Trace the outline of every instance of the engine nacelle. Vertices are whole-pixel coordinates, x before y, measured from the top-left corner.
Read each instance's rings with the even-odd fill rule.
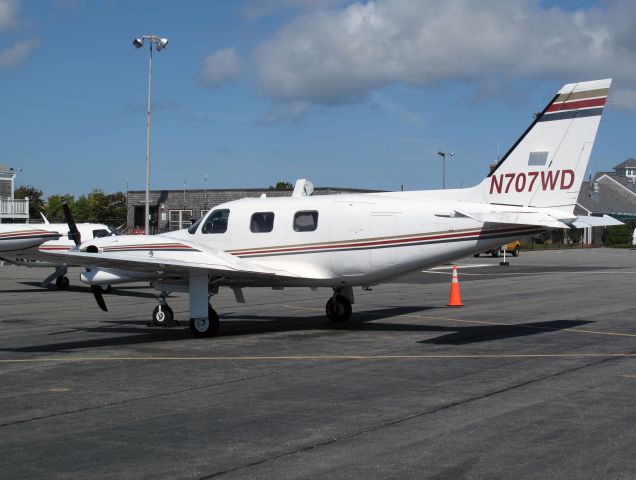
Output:
[[[150,279],[148,273],[120,270],[114,270],[93,268],[81,274],[80,277],[81,281],[89,285],[111,285],[139,281],[146,281]]]

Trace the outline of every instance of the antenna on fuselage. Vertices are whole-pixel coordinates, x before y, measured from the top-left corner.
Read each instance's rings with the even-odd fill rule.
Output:
[[[292,195],[292,197],[299,197],[310,196],[314,190],[314,186],[312,182],[308,180],[304,179],[297,179],[295,185]]]

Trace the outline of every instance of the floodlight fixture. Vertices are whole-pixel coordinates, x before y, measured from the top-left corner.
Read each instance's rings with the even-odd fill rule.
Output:
[[[158,38],[160,39],[156,40],[156,50],[159,51],[163,49],[167,46],[168,42],[168,39],[166,38]]]

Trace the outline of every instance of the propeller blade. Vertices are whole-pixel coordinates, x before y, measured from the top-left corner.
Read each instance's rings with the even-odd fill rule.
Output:
[[[91,285],[91,290],[99,307],[104,311],[108,311],[107,308],[106,304],[103,297],[102,292],[101,286],[97,285]]]
[[[63,201],[62,204],[64,215],[69,228],[69,236],[74,242],[77,247],[81,244],[81,235],[79,231],[71,214],[70,210],[66,201]]]

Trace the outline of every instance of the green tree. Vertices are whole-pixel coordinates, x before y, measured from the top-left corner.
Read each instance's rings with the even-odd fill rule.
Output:
[[[275,186],[269,186],[269,190],[293,190],[294,186],[294,185],[288,182],[282,181],[278,181]]]
[[[76,222],[96,222],[92,214],[92,210],[91,203],[86,195],[80,195],[71,208],[71,211]]]
[[[13,196],[17,199],[29,198],[29,217],[34,218],[39,217],[40,212],[43,212],[45,204],[43,197],[43,192],[35,187],[30,185],[21,186],[16,189]]]
[[[107,195],[107,203],[106,216],[104,217],[104,221],[113,227],[117,227],[123,224],[125,225],[127,221],[128,208],[127,207],[127,199],[125,193],[121,192],[117,192]]]
[[[54,195],[50,195],[47,200],[44,211],[46,216],[50,222],[58,223],[65,222],[65,219],[62,206],[63,199],[66,201],[73,214],[75,202],[74,196],[70,194],[62,195],[56,194]]]
[[[625,225],[611,226],[606,228],[603,236],[606,244],[610,246],[626,246],[631,245],[632,240],[633,228],[629,225]]]
[[[111,194],[106,194],[100,189],[94,189],[87,195],[82,194],[76,199],[70,194],[62,195],[56,194],[48,197],[48,202],[45,213],[51,222],[65,222],[62,206],[62,201],[66,200],[75,221],[79,222],[103,223],[112,227],[116,227],[126,223],[127,217],[127,202],[126,195],[122,192],[118,192]]]

